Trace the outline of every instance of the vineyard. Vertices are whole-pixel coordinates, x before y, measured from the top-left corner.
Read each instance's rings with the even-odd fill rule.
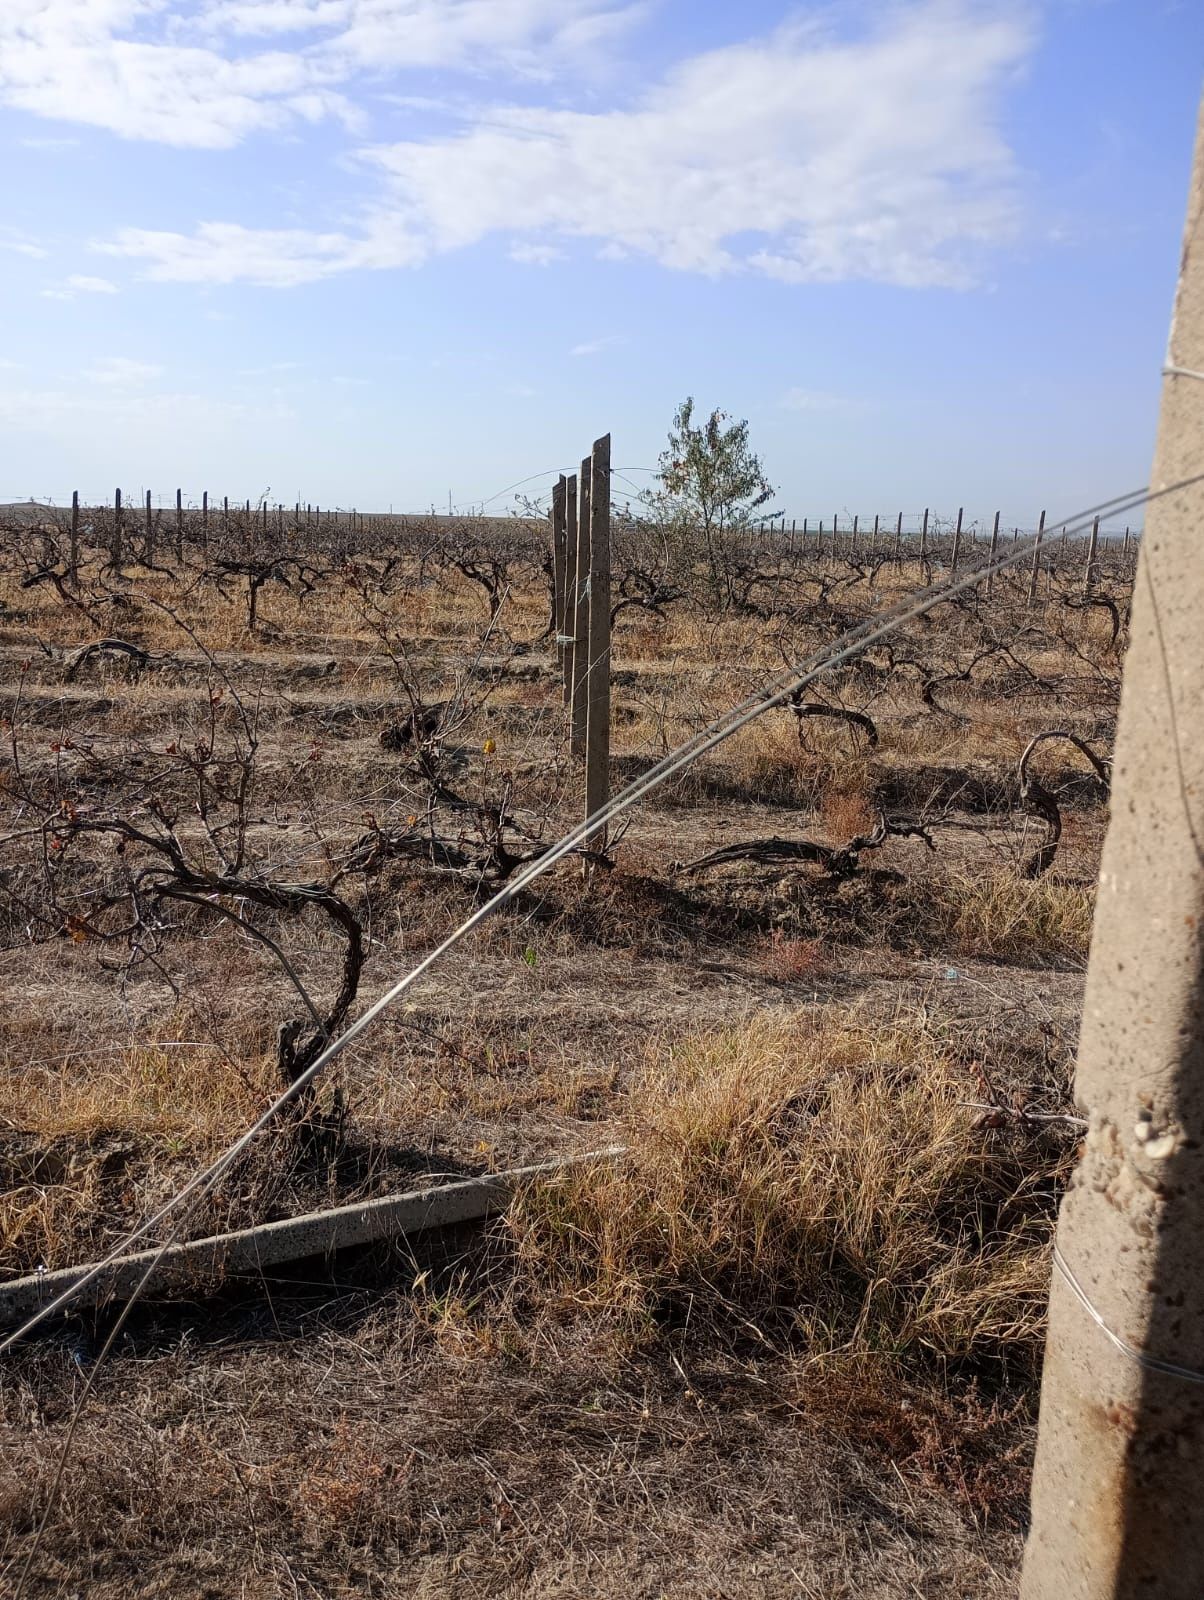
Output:
[[[617,1145],[627,1154],[526,1183],[502,1219],[146,1297],[124,1326],[80,1422],[30,1593],[226,1593],[236,1571],[250,1594],[1002,1596],[1013,1592],[1027,1491],[1053,1219],[1080,1129],[1068,1098],[1137,548],[1051,529],[1022,561],[931,609],[701,758],[510,901],[290,1104],[188,1218],[189,1239]],[[367,1003],[582,819],[584,753],[574,739],[553,518],[374,517],[218,503],[154,510],[149,501],[0,517],[3,1091],[0,1131],[0,1283],[97,1259],[240,1133]],[[609,788],[614,791],[784,671],[923,584],[1005,547],[1013,531],[952,519],[748,526],[703,559],[616,505],[609,527]],[[3,1559],[20,1560],[46,1507],[73,1401],[118,1308],[60,1317],[12,1354],[0,1420]]]

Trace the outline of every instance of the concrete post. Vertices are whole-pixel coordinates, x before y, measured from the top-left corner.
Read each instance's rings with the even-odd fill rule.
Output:
[[[76,489],[72,495],[72,504],[69,555],[69,578],[73,587],[78,587],[79,549],[79,528],[80,516],[79,493]]]
[[[565,709],[571,713],[572,705],[575,644],[577,576],[577,474],[570,474],[566,480],[564,508],[566,535],[565,570],[565,612],[563,632],[567,640],[571,637],[574,642],[565,642],[563,657],[563,701]]]
[[[989,554],[989,560],[993,564],[996,557],[999,535],[1000,513],[998,509],[994,515]],[[988,599],[992,596],[994,584],[994,571],[988,573],[986,585],[986,594]]]
[[[559,669],[563,675],[564,649],[562,638],[566,634],[565,620],[565,580],[566,558],[565,509],[566,479],[562,473],[553,488],[550,518],[552,545],[554,650]]]
[[[122,551],[122,534],[123,520],[122,491],[118,487],[114,493],[114,508],[110,547],[110,562],[115,568],[120,566]]]
[[[571,705],[570,750],[573,755],[584,758],[586,747],[586,728],[588,685],[590,667],[588,639],[591,581],[590,518],[591,492],[591,457],[585,457],[581,463],[578,479],[576,527],[568,530],[568,537],[576,537],[577,545],[574,626],[572,630],[575,638]]]
[[[924,509],[921,532],[920,551],[919,558],[922,565],[927,560],[928,538],[929,507]]]
[[[1022,1600],[1197,1600],[1204,1592],[1204,1386],[1190,1376],[1204,1373],[1204,906],[1204,545],[1204,485],[1198,483],[1151,503],[1139,559],[1116,742],[1112,817],[1103,853],[1075,1088],[1090,1120],[1080,1164],[1061,1213],[1050,1310],[1030,1532],[1022,1581]],[[1201,115],[1168,362],[1186,374],[1165,376],[1151,485],[1155,491],[1204,472],[1204,386],[1195,375],[1204,370],[1204,119]]]
[[[611,438],[609,434],[594,442],[590,460],[589,530],[590,548],[590,589],[588,619],[589,676],[587,690],[585,803],[586,818],[599,811],[609,797],[611,639],[610,634],[610,502]],[[590,834],[587,844],[591,849],[605,849],[607,828],[603,827]]]
[[[1037,595],[1046,512],[1041,510],[1033,552],[1027,603],[1029,610],[1034,605]]]
[[[958,568],[962,538],[963,526],[964,507],[959,507],[956,523],[951,560],[951,573],[956,573]]]
[[[1099,533],[1099,517],[1094,517],[1089,542],[1086,562],[1084,570],[1082,591],[1085,596],[1090,595],[1094,585],[1096,570]]]

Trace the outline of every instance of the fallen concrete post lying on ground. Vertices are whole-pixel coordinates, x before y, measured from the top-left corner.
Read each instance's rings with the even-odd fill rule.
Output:
[[[280,1220],[232,1232],[133,1253],[108,1262],[64,1309],[63,1315],[72,1316],[85,1306],[127,1299],[138,1292],[148,1268],[153,1268],[145,1290],[187,1287],[230,1276],[251,1275],[265,1267],[334,1252],[396,1235],[407,1235],[479,1220],[504,1208],[520,1184],[588,1162],[614,1159],[624,1153],[622,1147],[611,1148],[420,1190]],[[88,1276],[95,1264],[84,1265],[33,1274],[0,1284],[0,1328],[15,1327]]]

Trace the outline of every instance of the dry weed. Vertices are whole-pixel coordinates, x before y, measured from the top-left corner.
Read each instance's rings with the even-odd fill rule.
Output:
[[[667,1316],[792,1335],[815,1353],[859,1349],[891,1357],[993,1360],[1031,1367],[1039,1349],[1047,1284],[1047,1248],[1053,1221],[1049,1179],[1061,1171],[1065,1155],[1055,1143],[1038,1153],[976,1123],[959,1073],[928,1032],[911,1020],[860,1026],[806,1013],[696,1040],[656,1056],[631,1095],[631,1154],[621,1163],[586,1168],[530,1188],[510,1221],[532,1296],[554,1307],[580,1306],[612,1314],[629,1329],[647,1328]]]

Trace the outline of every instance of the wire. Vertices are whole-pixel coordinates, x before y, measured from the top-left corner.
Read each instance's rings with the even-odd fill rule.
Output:
[[[1011,547],[1004,555],[969,566],[962,575],[928,586],[847,632],[812,656],[784,682],[750,697],[721,716],[617,794],[516,875],[375,1002],[313,1061],[228,1149],[59,1296],[31,1316],[0,1345],[1,1354],[52,1313],[66,1306],[131,1244],[169,1214],[180,1212],[120,1313],[94,1363],[72,1415],[43,1511],[18,1580],[18,1596],[24,1587],[59,1490],[79,1419],[99,1372],[137,1300],[186,1221],[243,1152],[289,1103],[296,1099],[349,1044],[457,944],[537,878],[598,833],[609,821],[639,803],[652,791],[770,709],[778,707],[825,672],[849,660],[918,617],[1026,558],[1041,542],[1041,534]],[[1204,472],[1152,492],[1144,487],[1057,521],[1080,532],[1095,516],[1119,513],[1204,481]],[[1108,1330],[1064,1265],[1062,1270],[1110,1338],[1128,1353],[1140,1356]],[[1192,1374],[1164,1366],[1180,1377]]]
[[[613,819],[645,799],[647,795],[767,711],[781,705],[820,675],[886,638],[903,625],[1028,557],[1037,542],[1035,537],[1012,545],[1005,553],[966,568],[963,573],[916,592],[844,634],[799,665],[786,680],[750,696],[696,734],[627,786],[513,877],[392,986],[338,1036],[314,1060],[209,1167],[200,1172],[65,1291],[35,1313],[0,1343],[2,1354],[39,1323],[65,1306],[129,1247],[192,1196],[208,1194],[253,1140],[316,1080],[323,1070],[384,1012],[464,938]],[[1054,522],[1083,531],[1096,515],[1117,514],[1204,481],[1202,474],[1155,490],[1135,490]],[[167,1249],[174,1234],[160,1248]]]

